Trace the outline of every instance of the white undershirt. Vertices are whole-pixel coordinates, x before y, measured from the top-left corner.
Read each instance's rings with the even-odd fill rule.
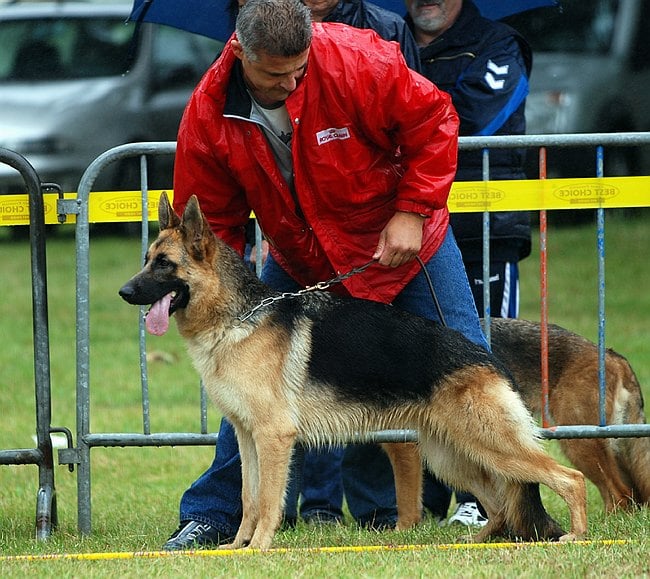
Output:
[[[291,150],[291,141],[293,133],[293,128],[290,121],[287,109],[285,104],[272,109],[262,107],[251,95],[252,108],[251,109],[251,119],[261,125],[274,154],[280,170],[291,190],[294,194],[293,173],[293,162]]]

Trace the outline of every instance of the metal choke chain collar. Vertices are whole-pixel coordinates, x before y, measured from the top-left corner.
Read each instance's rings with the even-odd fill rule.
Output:
[[[306,293],[317,290],[322,291],[327,289],[332,285],[339,283],[352,276],[362,272],[377,261],[373,259],[365,264],[328,280],[319,282],[315,285],[309,286],[296,292],[284,292],[278,295],[269,297],[264,299],[258,304],[250,310],[243,314],[238,316],[235,320],[235,327],[247,320],[258,310],[280,300],[291,297],[298,297]]]

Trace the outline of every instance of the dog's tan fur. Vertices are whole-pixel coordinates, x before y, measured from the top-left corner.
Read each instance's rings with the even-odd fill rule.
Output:
[[[650,504],[650,437],[624,438],[563,439],[558,442],[566,457],[596,485],[602,497],[607,513],[616,509]],[[555,325],[550,325],[548,333],[549,397],[548,403],[551,425],[598,425],[600,421],[599,400],[598,347],[583,337]],[[528,409],[537,414],[541,414],[541,389],[540,324],[523,320],[492,319],[492,350],[511,370]],[[607,350],[605,357],[605,381],[606,393],[605,416],[607,425],[634,424],[645,424],[643,397],[639,383],[628,361],[613,350]]]
[[[385,429],[406,428],[418,430],[420,444],[391,444],[385,446],[395,473],[399,512],[398,528],[406,528],[420,519],[421,455],[431,470],[448,483],[476,494],[488,512],[489,524],[474,537],[477,542],[501,533],[529,539],[557,538],[567,540],[582,536],[587,529],[585,487],[582,473],[559,465],[542,450],[532,418],[517,394],[507,374],[489,355],[450,330],[427,324],[427,332],[441,332],[440,340],[449,339],[478,363],[449,370],[432,384],[429,395],[414,395],[416,386],[400,385],[392,403],[377,403],[372,391],[350,394],[342,384],[327,381],[313,373],[314,338],[321,310],[333,313],[344,307],[355,307],[362,316],[371,307],[384,313],[380,324],[393,319],[392,309],[360,301],[343,301],[323,292],[310,292],[286,305],[265,307],[244,323],[236,318],[257,304],[261,294],[275,295],[248,272],[234,252],[212,234],[195,197],[189,201],[182,218],[175,214],[164,194],[159,205],[160,235],[150,247],[145,267],[119,291],[129,303],[152,303],[160,297],[142,297],[159,286],[187,289],[188,300],[174,312],[178,329],[187,342],[192,359],[213,401],[234,426],[241,454],[243,482],[242,494],[243,520],[231,547],[268,548],[280,523],[292,449],[297,440],[310,445],[345,442],[358,433]],[[538,482],[547,485],[567,502],[571,519],[571,531],[566,535],[544,510],[539,497]],[[440,356],[456,359],[458,352],[427,341],[434,365]],[[410,316],[397,322],[409,328],[428,323]],[[374,352],[374,359],[395,354],[384,350]]]

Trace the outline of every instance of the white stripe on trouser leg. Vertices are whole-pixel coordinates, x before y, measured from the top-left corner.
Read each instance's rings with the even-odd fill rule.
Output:
[[[505,261],[504,268],[503,291],[502,295],[501,314],[501,318],[508,318],[509,316],[510,297],[511,283],[511,278],[510,263]]]
[[[507,318],[510,317],[518,317],[519,311],[519,290],[520,290],[518,277],[513,281],[512,271],[516,265],[509,262],[505,262],[504,267],[504,272],[503,289],[501,309],[501,317]],[[511,313],[511,307],[513,311]]]

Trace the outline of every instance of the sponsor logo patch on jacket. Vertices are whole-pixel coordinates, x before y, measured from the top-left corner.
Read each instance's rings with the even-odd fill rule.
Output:
[[[320,131],[317,134],[316,132],[317,142],[319,146],[327,143],[334,140],[344,140],[350,138],[350,133],[347,127],[341,128],[331,128]]]

